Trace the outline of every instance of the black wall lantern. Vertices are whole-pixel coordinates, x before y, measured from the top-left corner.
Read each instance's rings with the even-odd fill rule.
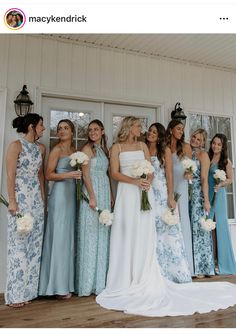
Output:
[[[33,104],[34,104],[30,99],[29,94],[27,90],[26,91],[27,87],[28,86],[24,85],[21,92],[20,93],[16,98],[15,102],[14,100],[15,107],[15,111],[18,116],[24,116],[28,114],[31,110]]]
[[[175,104],[175,108],[171,113],[171,119],[175,119],[179,120],[184,124],[185,124],[187,116],[184,114],[183,110],[180,106],[180,102],[178,102]]]

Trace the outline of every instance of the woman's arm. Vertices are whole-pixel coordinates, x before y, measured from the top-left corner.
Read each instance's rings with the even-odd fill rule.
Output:
[[[82,166],[82,170],[83,180],[86,188],[88,192],[89,198],[89,206],[92,208],[90,209],[95,209],[97,205],[97,202],[93,187],[90,175],[90,167],[91,163],[90,163],[92,156],[93,158],[93,153],[90,146],[88,145],[86,145],[82,150],[90,159],[88,163],[88,164]]]
[[[58,181],[66,179],[80,179],[81,177],[81,172],[76,170],[74,171],[63,173],[56,173],[56,169],[60,155],[60,147],[59,149],[56,145],[52,150],[49,155],[46,171],[46,180],[51,181]]]
[[[203,151],[204,152],[200,152],[198,158],[200,162],[201,168],[201,182],[202,190],[204,198],[204,207],[205,211],[209,213],[211,205],[210,207],[209,197],[208,180],[208,176],[210,165],[210,161],[207,153]]]
[[[134,178],[120,173],[119,154],[120,153],[119,150],[118,144],[114,144],[111,149],[111,160],[110,158],[111,165],[111,177],[115,180],[119,182],[123,182],[139,186],[140,188],[145,189],[145,188],[150,186],[150,182],[148,180],[140,178]]]
[[[45,201],[45,184],[44,167],[45,161],[46,149],[44,145],[43,144],[39,144],[41,152],[42,158],[42,164],[38,174],[40,184],[41,194],[43,201]]]
[[[19,140],[16,141],[11,143],[8,148],[6,156],[6,160],[7,178],[7,185],[9,201],[9,205],[8,209],[11,214],[15,216],[17,209],[18,211],[18,205],[16,201],[15,192],[15,183],[16,173],[17,161],[22,148],[21,149],[21,144]]]
[[[176,207],[176,203],[174,199],[173,192],[173,173],[172,156],[171,151],[169,147],[166,147],[165,152],[165,172],[167,185],[168,201],[168,205],[170,208],[174,208]]]

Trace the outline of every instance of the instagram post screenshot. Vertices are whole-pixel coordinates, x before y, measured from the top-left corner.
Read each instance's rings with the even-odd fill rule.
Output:
[[[96,332],[106,328],[128,332],[135,330],[169,332],[194,332],[217,333],[223,329],[230,333],[236,326],[236,44],[236,1],[170,0],[126,0],[10,1],[2,0],[0,11],[0,329],[4,332],[28,329],[73,330]]]

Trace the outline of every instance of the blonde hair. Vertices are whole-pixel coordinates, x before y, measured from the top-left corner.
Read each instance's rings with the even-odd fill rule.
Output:
[[[130,133],[130,129],[134,124],[135,122],[140,121],[140,119],[136,117],[130,116],[124,118],[121,123],[120,128],[117,135],[116,142],[125,142],[128,138]]]
[[[200,128],[196,130],[191,134],[191,137],[198,134],[201,134],[202,138],[201,148],[205,148],[205,147],[207,140],[207,134],[206,130],[205,130],[201,128]]]

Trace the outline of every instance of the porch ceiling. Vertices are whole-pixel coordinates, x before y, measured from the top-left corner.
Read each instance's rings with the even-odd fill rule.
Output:
[[[132,52],[149,56],[169,59],[177,61],[192,63],[207,66],[219,68],[232,71],[236,71],[236,34],[53,34],[49,36],[54,39],[65,40],[75,43],[84,44],[94,46],[119,50],[125,52]]]

